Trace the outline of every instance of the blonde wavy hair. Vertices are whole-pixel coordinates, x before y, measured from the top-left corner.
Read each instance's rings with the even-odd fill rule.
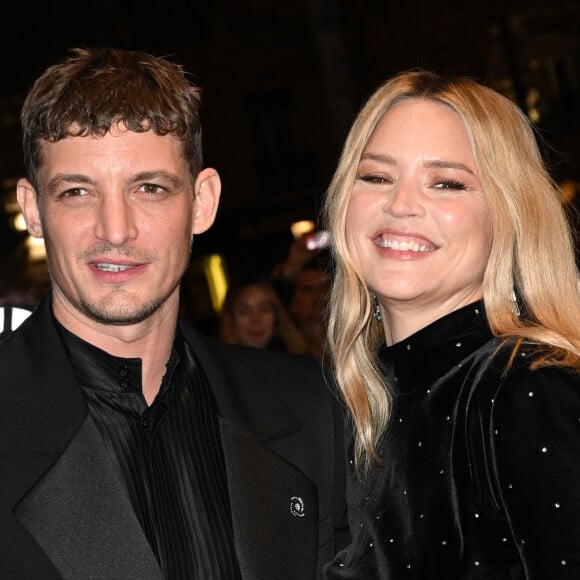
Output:
[[[327,192],[322,210],[323,223],[333,236],[332,256],[335,270],[328,311],[328,346],[338,386],[349,409],[355,431],[355,458],[358,469],[364,472],[377,459],[377,443],[387,427],[391,409],[389,387],[378,368],[377,351],[384,338],[383,326],[372,317],[373,305],[370,292],[352,260],[346,241],[346,215],[360,158],[370,137],[380,120],[393,105],[407,99],[425,99],[447,105],[460,116],[472,146],[483,188],[487,196],[492,225],[492,242],[483,282],[483,298],[489,324],[494,336],[515,342],[514,351],[525,340],[539,346],[533,366],[559,366],[580,369],[580,281],[575,259],[573,235],[564,209],[562,192],[549,174],[541,155],[533,126],[525,115],[510,99],[468,78],[444,78],[430,71],[413,70],[398,74],[379,87],[361,109],[348,135],[335,173]],[[514,307],[514,291],[521,308],[521,316]]]

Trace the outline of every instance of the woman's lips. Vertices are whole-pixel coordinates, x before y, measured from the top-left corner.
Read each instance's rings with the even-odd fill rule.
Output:
[[[438,247],[428,240],[422,237],[408,234],[406,235],[381,233],[374,237],[373,240],[378,247],[391,249],[397,251],[403,251],[421,253],[426,253],[434,251]]]

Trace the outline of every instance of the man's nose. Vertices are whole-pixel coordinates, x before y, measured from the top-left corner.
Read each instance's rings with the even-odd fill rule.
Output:
[[[137,227],[133,209],[123,195],[119,194],[112,195],[104,195],[99,205],[95,228],[95,235],[99,238],[105,240],[113,245],[122,245],[128,241],[135,238],[137,234]]]

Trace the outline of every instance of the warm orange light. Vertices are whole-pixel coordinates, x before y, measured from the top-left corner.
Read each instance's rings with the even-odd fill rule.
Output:
[[[32,236],[28,236],[25,243],[28,251],[28,256],[30,261],[34,262],[44,260],[46,257],[46,251],[44,242],[44,238],[36,238]]]
[[[299,238],[307,233],[313,232],[315,229],[315,224],[313,220],[303,220],[292,223],[290,227],[292,234],[295,239]]]

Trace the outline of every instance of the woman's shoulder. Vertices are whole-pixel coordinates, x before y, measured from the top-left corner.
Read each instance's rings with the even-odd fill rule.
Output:
[[[498,384],[497,403],[509,404],[509,402],[516,403],[523,397],[529,399],[536,397],[566,398],[567,394],[575,398],[580,396],[580,369],[572,368],[556,364],[538,364],[541,353],[538,347],[524,343],[515,350],[508,344],[503,345],[498,353],[499,363],[492,363],[498,376]]]
[[[478,417],[485,432],[499,434],[508,431],[515,435],[520,432],[519,438],[529,436],[531,431],[538,431],[537,426],[563,419],[569,424],[574,423],[580,427],[580,374],[577,370],[559,366],[540,366],[536,368],[534,364],[537,352],[534,348],[524,345],[514,350],[512,346],[495,341],[496,349],[488,348],[487,356],[482,356],[472,369],[467,407],[467,419],[472,422],[474,415]]]
[[[580,373],[576,370],[558,366],[542,366],[534,369],[532,362],[520,362],[505,373],[500,382],[493,403],[493,416],[496,423],[511,424],[518,427],[513,418],[520,417],[519,424],[524,428],[522,423],[545,422],[568,416],[580,426]]]
[[[482,504],[501,512],[500,503],[507,502],[511,507],[523,498],[521,491],[543,482],[546,488],[555,489],[565,478],[564,473],[571,473],[571,464],[565,467],[570,461],[574,461],[573,478],[580,477],[580,465],[575,459],[580,452],[580,375],[574,370],[559,366],[534,366],[534,349],[524,346],[518,349],[512,358],[513,349],[503,345],[493,358],[478,368],[477,381],[472,382],[467,407],[465,430],[470,467],[473,472],[479,474],[474,480],[481,490]],[[518,495],[512,490],[520,490]]]
[[[472,385],[468,417],[479,416],[478,422],[491,439],[493,447],[503,448],[505,453],[517,455],[523,448],[542,447],[542,441],[556,440],[572,442],[569,435],[577,432],[580,427],[580,373],[575,369],[553,365],[536,367],[535,363],[537,351],[532,347],[524,345],[515,350],[503,344],[493,358],[485,365]],[[576,446],[580,452],[580,437],[576,437]]]
[[[558,389],[576,391],[580,392],[580,370],[554,364],[536,365],[540,352],[536,346],[525,344],[516,347],[512,344],[494,338],[481,348],[473,363],[470,375],[474,387],[472,395],[486,397],[491,396],[496,400],[500,396],[507,401],[514,396],[518,398],[523,394],[529,397],[535,396],[531,392],[535,389],[538,393],[547,391],[557,395]]]

